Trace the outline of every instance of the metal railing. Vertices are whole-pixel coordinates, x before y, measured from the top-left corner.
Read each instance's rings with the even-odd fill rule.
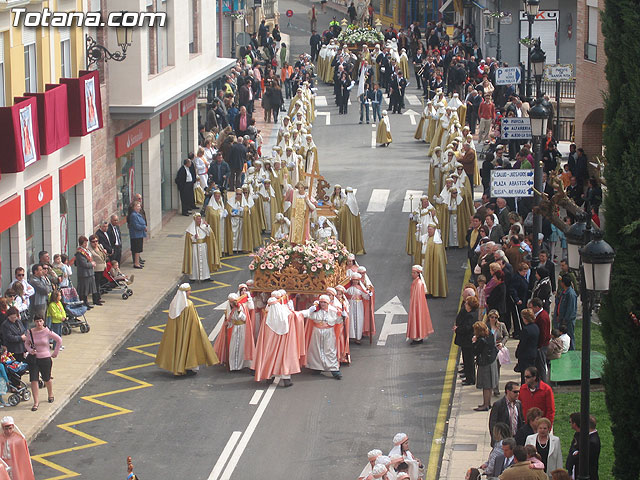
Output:
[[[575,89],[576,91],[575,81],[563,82],[558,82],[560,85],[560,99],[575,99]],[[543,92],[551,98],[555,98],[556,92],[556,82],[553,81],[542,81],[542,88]]]
[[[562,141],[575,142],[575,119],[570,117],[559,117],[558,127],[560,127],[556,129],[556,122],[557,120],[554,116],[553,123],[553,131],[556,136],[558,141]]]

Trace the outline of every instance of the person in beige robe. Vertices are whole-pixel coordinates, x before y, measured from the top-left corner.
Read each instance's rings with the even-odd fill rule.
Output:
[[[376,138],[376,143],[384,148],[394,141],[392,139],[390,123],[387,110],[382,110],[382,118],[378,124]]]

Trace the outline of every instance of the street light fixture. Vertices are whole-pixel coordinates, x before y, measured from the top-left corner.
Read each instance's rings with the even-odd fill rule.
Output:
[[[568,262],[571,269],[580,272],[580,294],[582,305],[581,396],[578,469],[579,474],[577,478],[581,480],[590,480],[589,470],[590,400],[590,386],[591,370],[590,366],[591,346],[591,311],[597,305],[599,296],[609,290],[611,271],[615,256],[615,251],[603,238],[602,230],[595,230],[592,234],[590,214],[585,213],[580,220],[571,227],[566,234],[568,246]],[[590,212],[590,206],[587,201],[585,205],[585,211]]]
[[[531,16],[535,18],[538,15],[539,11],[540,1],[538,0],[526,0],[525,3],[525,8],[528,16]]]
[[[527,47],[528,51],[527,77],[526,80],[526,100],[530,102],[532,97],[531,86],[531,52],[532,30],[533,24],[539,12],[539,0],[524,0],[524,10],[527,14],[528,28],[528,39],[529,43]]]
[[[536,81],[543,76],[544,72],[545,63],[546,57],[545,53],[540,47],[540,39],[538,39],[531,53],[530,61],[534,76]]]
[[[126,57],[127,48],[132,45],[133,28],[131,27],[119,26],[121,27],[116,27],[116,41],[121,50],[119,51],[111,52],[104,46],[98,43],[93,37],[86,35],[85,39],[86,47],[86,63],[88,68],[95,64],[100,60],[109,61],[107,60],[123,61]],[[122,16],[124,16],[126,12],[122,12]]]

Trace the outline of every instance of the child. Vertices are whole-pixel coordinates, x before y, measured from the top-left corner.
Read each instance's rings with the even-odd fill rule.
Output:
[[[571,339],[568,333],[566,326],[562,325],[558,327],[558,329],[561,334],[558,338],[562,341],[563,347],[562,352],[563,354],[568,352],[570,347]]]
[[[551,333],[552,337],[549,343],[547,350],[547,361],[560,358],[563,352],[564,346],[562,340],[560,339],[561,333],[558,329],[552,329]]]
[[[486,303],[485,288],[487,281],[485,275],[480,275],[476,278],[478,283],[477,290],[479,303],[478,314],[478,320],[482,321],[486,307]]]
[[[134,282],[134,273],[130,276],[124,275],[119,269],[119,265],[118,261],[113,260],[111,263],[112,266],[109,272],[114,281],[125,281],[128,286]]]
[[[61,294],[59,290],[54,290],[51,294],[49,304],[46,313],[46,323],[48,328],[59,336],[62,336],[62,323],[66,318],[66,313],[61,301]],[[53,343],[53,347],[55,350],[55,340]],[[60,349],[64,349],[63,345]]]
[[[525,450],[527,454],[527,460],[531,462],[529,468],[532,469],[544,470],[545,466],[540,457],[534,445],[526,445]]]
[[[55,254],[53,258],[54,262],[52,266],[53,266],[55,272],[61,279],[59,283],[59,287],[62,288],[69,287],[70,283],[70,278],[72,274],[71,268],[68,264],[68,259],[67,255],[61,254]]]

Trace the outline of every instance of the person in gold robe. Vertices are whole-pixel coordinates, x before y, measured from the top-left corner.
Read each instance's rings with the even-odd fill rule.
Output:
[[[195,375],[201,365],[214,365],[220,362],[202,325],[196,309],[189,297],[191,288],[188,282],[180,285],[169,307],[168,319],[158,350],[155,360],[157,366],[172,373],[176,376],[189,375]]]
[[[446,254],[444,245],[435,224],[431,223],[427,229],[427,237],[423,244],[423,254],[424,258],[423,263],[424,280],[428,293],[435,297],[446,297],[448,293],[448,286],[446,266]]]
[[[190,280],[210,280],[211,274],[219,268],[220,264],[220,252],[218,243],[210,226],[202,219],[200,214],[196,213],[193,217],[193,221],[186,230],[185,239],[182,272],[189,276]]]
[[[346,190],[347,197],[345,203],[340,209],[338,215],[339,237],[340,241],[344,244],[348,251],[356,255],[366,254],[364,247],[364,243],[359,209],[355,195],[351,187],[347,187]]]
[[[218,248],[221,256],[233,254],[233,233],[231,223],[231,218],[224,204],[220,190],[214,190],[213,194],[205,210],[205,220],[210,226],[218,243]]]
[[[377,129],[376,142],[378,145],[385,147],[392,143],[392,138],[389,118],[387,110],[382,110],[382,119],[379,121]]]
[[[311,214],[316,208],[310,199],[307,193],[307,188],[302,182],[298,182],[293,193],[291,209],[291,226],[289,238],[289,242],[296,244],[304,243],[311,238],[310,225],[310,218]]]

